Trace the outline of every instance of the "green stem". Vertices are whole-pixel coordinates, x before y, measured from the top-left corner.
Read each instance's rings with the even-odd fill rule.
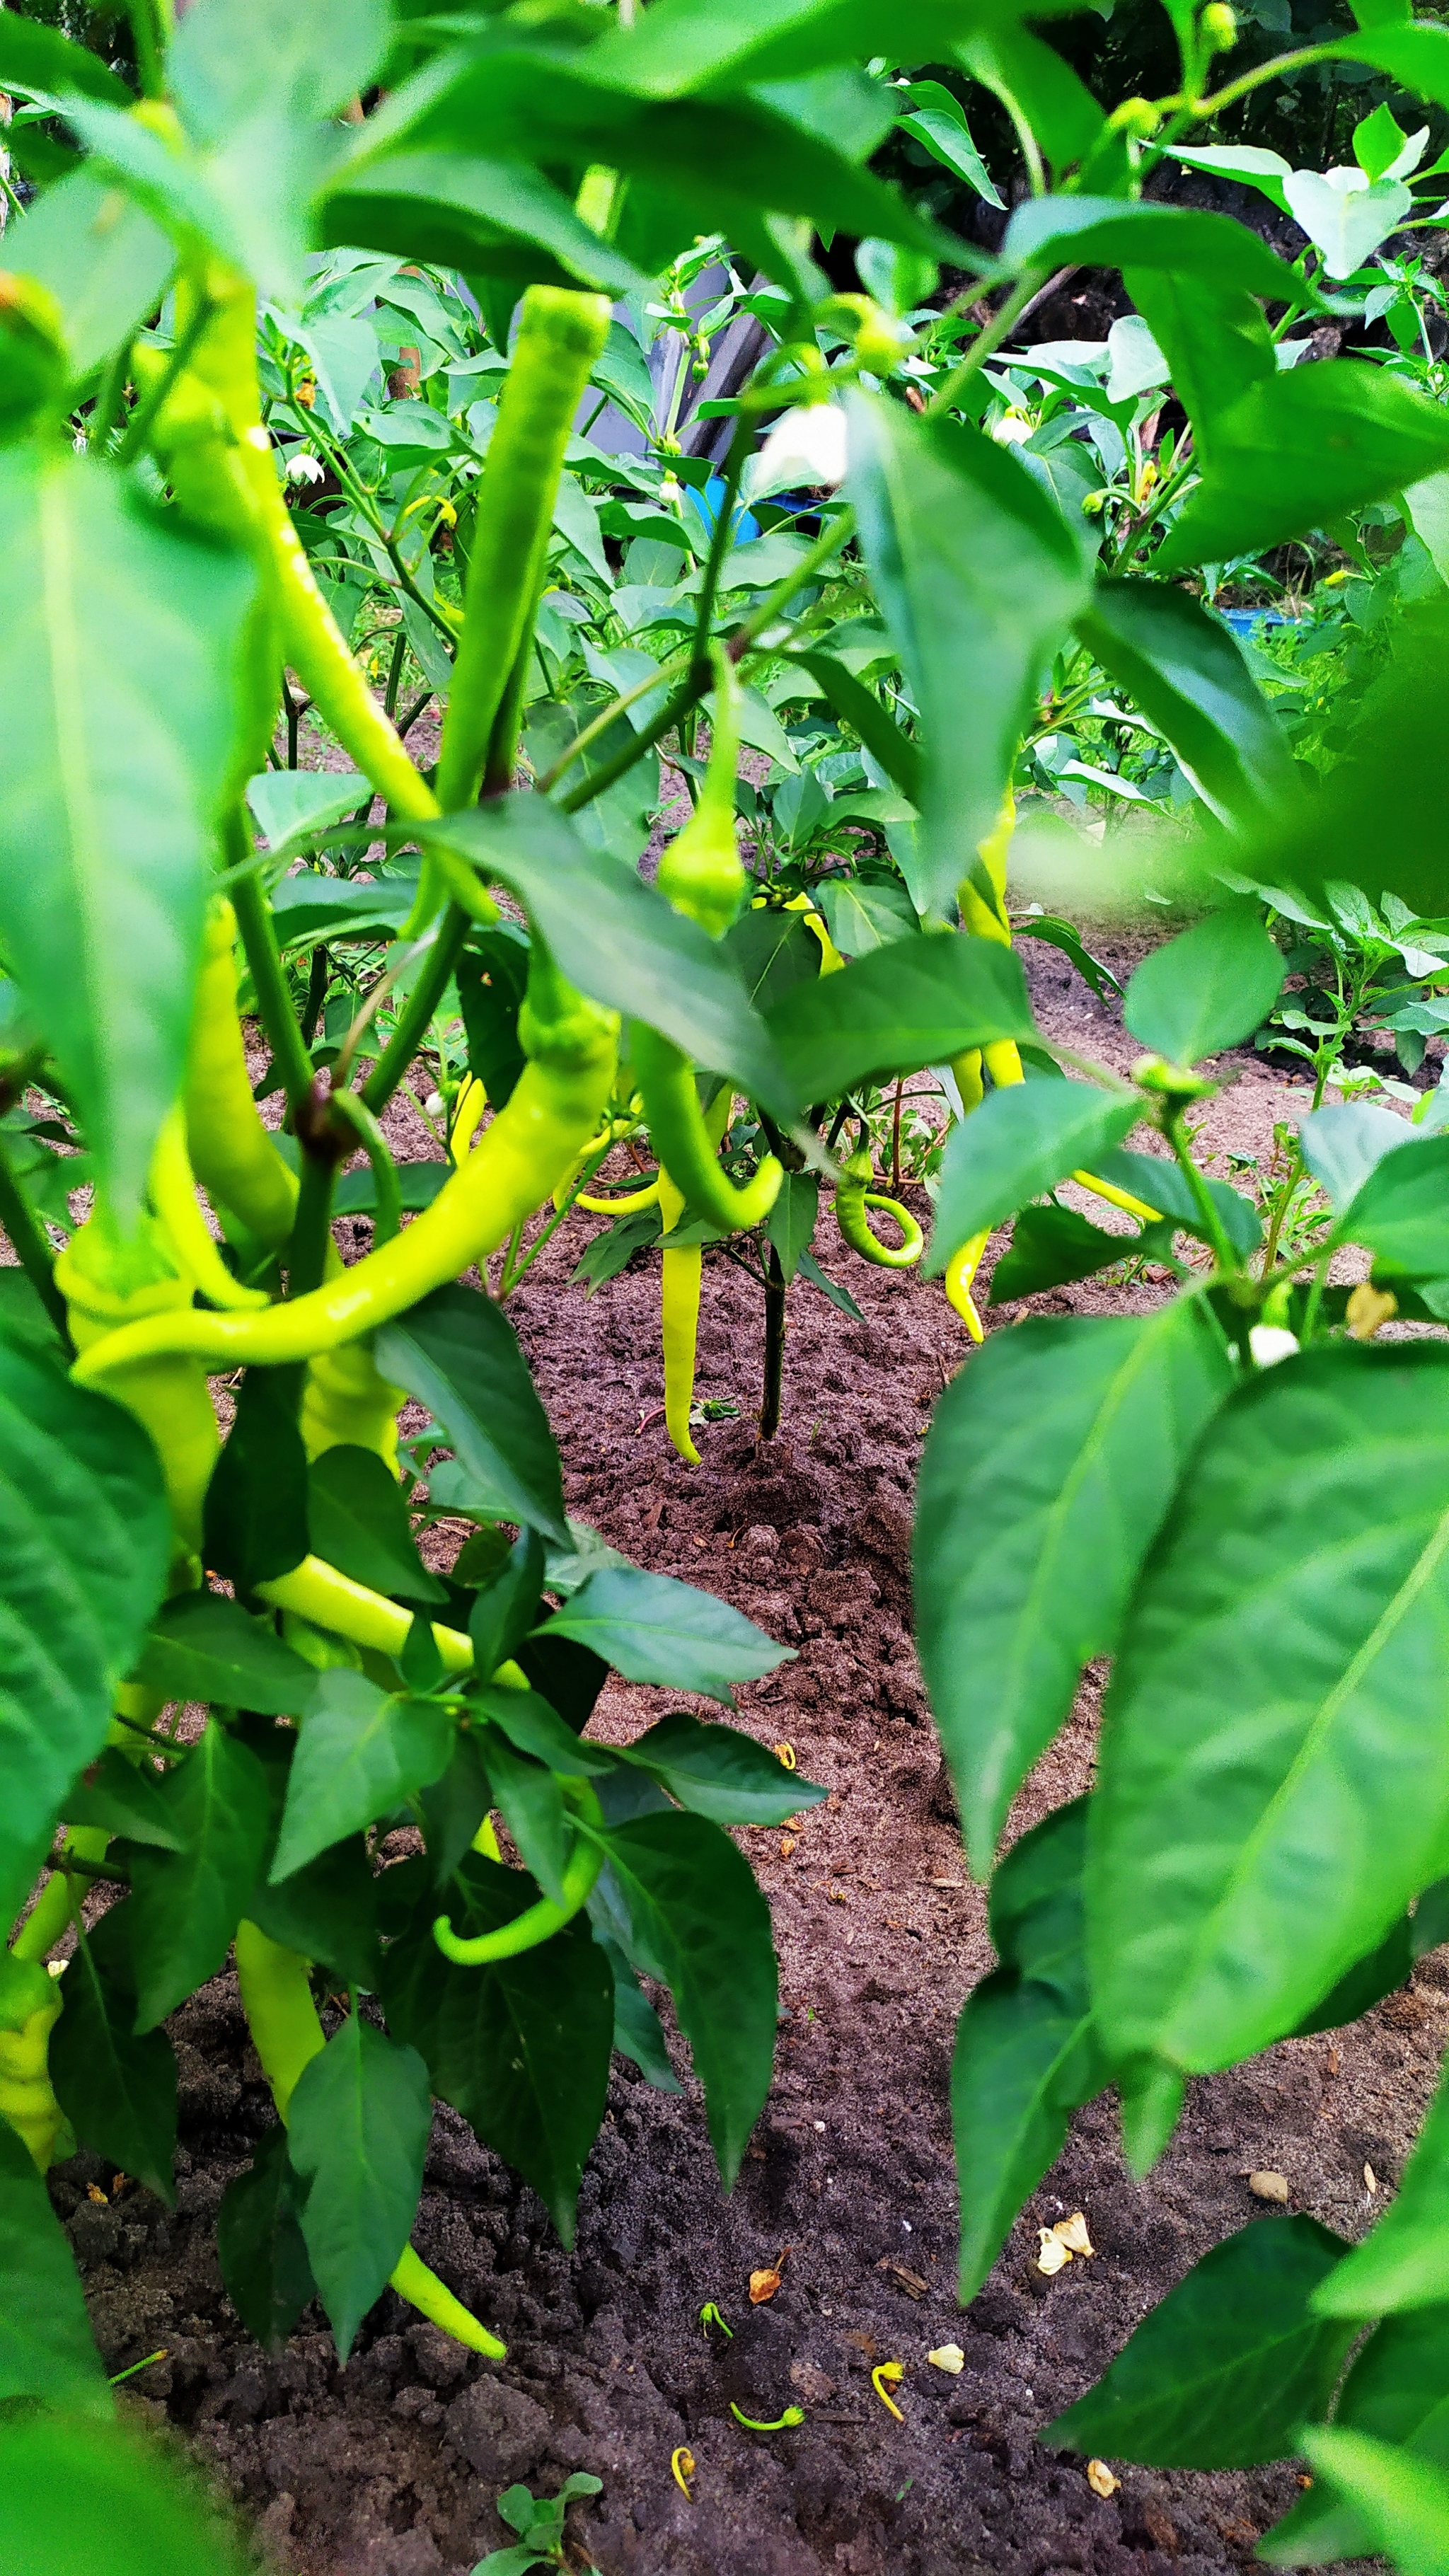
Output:
[[[1295,1188],[1304,1168],[1300,1149],[1296,1147],[1275,1207],[1263,1256],[1261,1275],[1266,1280],[1272,1274],[1284,1225]]]
[[[420,1046],[440,1002],[468,934],[471,918],[461,907],[450,903],[438,927],[432,952],[399,1015],[393,1034],[360,1090],[359,1097],[367,1108],[377,1114],[396,1091]]]
[[[1213,96],[1189,102],[1189,114],[1195,122],[1212,121],[1228,106],[1267,83],[1284,77],[1290,72],[1341,57],[1341,47],[1335,43],[1308,46],[1265,63],[1226,86]]]
[[[767,1243],[764,1252],[766,1282],[764,1356],[760,1433],[761,1439],[772,1439],[778,1433],[782,1399],[783,1367],[786,1332],[786,1306],[787,1284],[778,1252],[773,1243]]]
[[[401,1197],[396,1167],[385,1137],[376,1118],[358,1094],[345,1088],[333,1091],[331,1105],[353,1127],[367,1155],[375,1184],[374,1247],[394,1238],[401,1231]]]
[[[1204,1230],[1220,1268],[1231,1276],[1241,1268],[1238,1257],[1227,1235],[1207,1185],[1192,1156],[1183,1127],[1183,1112],[1180,1106],[1170,1110],[1164,1121],[1164,1132],[1187,1179],[1202,1219]]]
[[[933,395],[927,406],[927,416],[950,410],[959,399],[963,387],[1003,342],[1044,281],[1046,272],[1033,270],[1021,279],[981,330],[955,369]]]
[[[327,1254],[331,1241],[331,1212],[337,1166],[335,1157],[325,1150],[303,1152],[301,1164],[299,1196],[286,1258],[288,1295],[293,1300],[320,1288],[326,1275]],[[296,1374],[300,1385],[301,1369]]]
[[[310,1092],[315,1070],[293,1011],[269,908],[254,873],[235,874],[230,883],[230,894],[257,999],[259,1013],[293,1117]],[[240,805],[233,808],[224,828],[226,854],[231,867],[238,868],[251,858],[250,834]]]
[[[753,424],[747,415],[738,420],[728,451],[724,477],[724,483],[704,571],[692,650],[691,672],[710,686],[712,678],[709,649],[721,573],[730,542],[735,502],[744,466],[753,444]]]
[[[42,1231],[26,1203],[15,1178],[4,1146],[0,1143],[0,1226],[9,1238],[20,1265],[26,1273],[68,1350],[70,1341],[66,1303],[54,1281],[54,1260]]]
[[[535,783],[537,793],[550,793],[564,772],[598,739],[609,730],[620,715],[667,680],[681,675],[689,669],[692,659],[692,647],[685,647],[667,661],[660,669],[610,701],[582,730]]]
[[[1315,1266],[1304,1314],[1301,1342],[1304,1346],[1311,1344],[1316,1331],[1331,1255],[1325,1253]]]

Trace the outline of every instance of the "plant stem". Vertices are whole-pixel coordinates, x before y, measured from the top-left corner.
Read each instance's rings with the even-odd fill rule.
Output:
[[[374,1247],[394,1238],[401,1230],[401,1201],[397,1170],[385,1136],[375,1116],[356,1093],[344,1088],[333,1091],[331,1107],[351,1125],[366,1153],[375,1184]]]
[[[331,1241],[331,1210],[337,1164],[335,1156],[325,1150],[304,1150],[301,1162],[299,1197],[287,1255],[287,1287],[290,1298],[302,1297],[321,1286],[325,1275],[327,1250]],[[302,1372],[299,1367],[295,1373],[299,1390]]]
[[[311,1091],[315,1071],[293,1011],[270,912],[254,872],[236,874],[230,883],[230,894],[258,1003],[258,1010],[293,1116]],[[242,868],[252,855],[249,830],[242,807],[234,805],[223,828],[226,856],[232,868]]]
[[[656,672],[614,698],[588,723],[535,783],[537,792],[549,793],[565,771],[633,705],[667,680],[680,676],[689,669],[693,649],[685,646]]]
[[[66,1345],[71,1347],[66,1303],[55,1283],[53,1255],[39,1226],[24,1199],[10,1165],[4,1146],[0,1143],[0,1225],[8,1236],[16,1255]]]
[[[401,1011],[392,1036],[358,1092],[363,1104],[376,1114],[385,1106],[404,1077],[431,1023],[468,934],[471,917],[459,906],[450,902],[439,924],[431,955]]]
[[[1040,272],[1031,271],[1018,282],[992,317],[983,327],[958,365],[932,396],[927,408],[927,417],[949,410],[958,401],[962,388],[1003,342],[1037,292],[1043,281]]]
[[[778,1431],[780,1421],[786,1322],[787,1283],[778,1251],[772,1242],[765,1245],[765,1321],[762,1400],[760,1418],[761,1439],[772,1439]]]
[[[315,1038],[325,1000],[330,966],[329,952],[324,944],[313,949],[310,963],[308,992],[301,1027],[304,1045],[310,1049]]]
[[[1300,1338],[1302,1345],[1310,1344],[1316,1331],[1331,1255],[1325,1253],[1315,1266],[1304,1315],[1302,1332]]]
[[[1240,1269],[1238,1257],[1228,1237],[1204,1177],[1193,1159],[1183,1125],[1183,1111],[1180,1105],[1169,1111],[1164,1121],[1164,1132],[1187,1179],[1200,1213],[1206,1235],[1221,1269],[1231,1275]]]
[[[727,456],[723,489],[710,542],[702,583],[692,650],[691,672],[708,686],[712,678],[709,649],[722,568],[729,545],[737,491],[745,463],[753,445],[753,422],[743,414],[736,423]]]

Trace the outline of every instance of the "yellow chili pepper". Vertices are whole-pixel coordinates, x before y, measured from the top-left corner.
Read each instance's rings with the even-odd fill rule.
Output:
[[[843,1165],[835,1196],[835,1215],[842,1237],[860,1256],[875,1265],[901,1269],[910,1267],[921,1258],[925,1240],[918,1222],[898,1201],[868,1188],[874,1171],[869,1150],[864,1146]],[[892,1216],[904,1239],[894,1248],[880,1242],[868,1223],[866,1210],[878,1208]]]
[[[40,2172],[48,2171],[65,2120],[49,2079],[48,2038],[64,2004],[59,1981],[33,1961],[23,1971],[11,1968],[0,2010],[0,2115],[24,2142]]]
[[[905,2422],[904,2414],[888,2393],[888,2386],[898,2385],[904,2375],[904,2365],[897,2360],[890,2360],[876,2366],[871,2373],[872,2384],[878,2397],[889,2413],[899,2422]]]
[[[972,1341],[979,1345],[984,1341],[984,1328],[969,1290],[989,1238],[989,1231],[983,1230],[967,1240],[949,1262],[943,1274],[943,1285],[949,1302],[965,1324]]]
[[[269,1304],[266,1291],[245,1288],[227,1268],[205,1224],[195,1193],[195,1177],[187,1154],[185,1118],[179,1106],[165,1119],[154,1151],[149,1177],[149,1197],[180,1270],[212,1305],[226,1310],[254,1311]]]
[[[143,1343],[106,1371],[107,1390],[143,1424],[158,1452],[179,1545],[193,1558],[200,1556],[203,1500],[221,1445],[205,1373],[177,1348],[192,1325],[260,1324],[262,1317],[202,1313],[191,1308],[191,1282],[176,1276],[153,1220],[144,1220],[129,1243],[122,1244],[97,1208],[78,1229],[55,1263],[56,1284],[66,1299],[70,1332],[78,1353],[77,1375],[85,1368],[87,1353],[122,1342]]]
[[[292,1572],[257,1584],[257,1595],[272,1607],[298,1615],[357,1644],[394,1657],[401,1653],[412,1624],[412,1613],[355,1581],[311,1554]],[[447,1673],[471,1671],[474,1661],[471,1640],[461,1632],[435,1623],[431,1630]]]
[[[294,1220],[299,1185],[262,1122],[252,1095],[238,1013],[235,957],[236,921],[229,901],[214,902],[208,917],[184,1091],[187,1148],[193,1170],[221,1213],[232,1212],[252,1235],[274,1252],[287,1243]]]
[[[671,2474],[687,2501],[694,2502],[688,2481],[696,2474],[696,2465],[692,2451],[686,2446],[678,2446],[671,2455]]]

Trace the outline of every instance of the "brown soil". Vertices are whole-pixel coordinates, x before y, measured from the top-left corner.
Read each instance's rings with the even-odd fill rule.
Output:
[[[1353,2030],[1283,2045],[1240,2070],[1196,2083],[1176,2142],[1145,2185],[1126,2174],[1109,2099],[1086,2110],[983,2290],[963,2316],[953,2300],[954,2185],[946,2097],[954,2015],[991,1960],[981,1893],[968,1883],[909,1643],[908,1550],[912,1473],[931,1403],[965,1349],[937,1287],[862,1266],[824,1226],[824,1265],[848,1284],[868,1320],[853,1324],[805,1285],[792,1289],[784,1419],[774,1444],[756,1444],[759,1292],[722,1256],[706,1258],[700,1391],[738,1403],[740,1416],[703,1433],[704,1464],[687,1471],[662,1436],[656,1266],[646,1262],[590,1298],[565,1282],[591,1220],[559,1237],[513,1307],[565,1454],[570,1507],[641,1563],[712,1587],[799,1650],[797,1662],[741,1694],[740,1721],[766,1742],[786,1741],[831,1795],[797,1830],[742,1836],[775,1913],[783,2005],[775,2085],[733,2197],[720,2196],[696,2086],[662,2096],[621,2061],[582,2195],[576,2249],[561,2251],[537,2202],[447,2109],[439,2112],[416,2241],[450,2286],[510,2338],[507,2365],[489,2370],[384,2297],[342,2372],[317,2310],[276,2360],[243,2335],[221,2289],[212,2234],[217,2201],[273,2114],[227,1974],[176,2015],[183,2141],[176,2215],[134,2187],[105,2207],[85,2197],[99,2161],[80,2157],[54,2177],[111,2370],[164,2345],[170,2357],[138,2382],[258,2518],[278,2565],[309,2576],[451,2576],[509,2540],[492,2502],[515,2477],[547,2493],[579,2466],[604,2479],[603,2497],[572,2517],[582,2550],[609,2576],[1058,2576],[1143,2576],[1240,2566],[1298,2488],[1293,2465],[1215,2476],[1124,2470],[1119,2494],[1099,2500],[1080,2462],[1035,2440],[1202,2252],[1260,2212],[1244,2177],[1265,2165],[1286,2175],[1293,2204],[1352,2236],[1371,2215],[1363,2168],[1391,2187],[1421,2117],[1449,2021],[1446,1953]],[[1302,1092],[1250,1056],[1208,1114],[1215,1146],[1262,1154]],[[1042,1016],[1055,1034],[1121,1064],[1132,1045],[1056,957],[1027,952]],[[1091,1674],[1067,1729],[1017,1802],[1016,1831],[1088,1783],[1101,1674]],[[1099,2253],[1048,2282],[1032,2266],[1036,2226],[1081,2208]],[[615,1681],[599,1707],[603,1732],[628,1737],[665,1703]],[[1122,1289],[1091,1284],[1037,1302],[1049,1311],[1121,1310]],[[763,2437],[737,2429],[730,2400],[757,2417],[803,2405],[803,2428]],[[779,2295],[752,2311],[747,2278],[789,2246]],[[902,2361],[898,2423],[872,2391],[873,2361]],[[954,2339],[967,2359],[954,2379],[927,2365],[928,2350]],[[736,2333],[706,2340],[697,2313],[713,2297]],[[690,2501],[670,2478],[678,2445],[697,2462]]]

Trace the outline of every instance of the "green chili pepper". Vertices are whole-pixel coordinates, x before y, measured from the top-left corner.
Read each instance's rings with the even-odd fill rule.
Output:
[[[684,1212],[686,1200],[663,1166],[655,1183],[664,1231],[661,1289],[661,1325],[666,1431],[679,1456],[689,1465],[699,1464],[699,1454],[693,1442],[690,1424],[696,1373],[697,1331],[702,1279],[702,1246],[688,1245],[671,1248],[669,1239]],[[725,1085],[703,1118],[710,1150],[716,1150],[728,1124],[733,1095]]]
[[[238,1013],[235,957],[236,921],[231,904],[222,898],[209,911],[193,1020],[184,1096],[187,1146],[192,1168],[223,1216],[233,1213],[249,1233],[274,1252],[284,1246],[292,1230],[299,1186],[259,1116],[252,1093]]]
[[[730,929],[744,902],[749,884],[736,839],[735,785],[738,756],[738,685],[729,655],[717,644],[711,647],[715,678],[710,756],[697,805],[681,832],[666,846],[659,861],[657,885],[675,910],[698,922],[715,939]]]
[[[304,2068],[326,2045],[312,1998],[306,1959],[274,1942],[247,1919],[236,1928],[235,1953],[239,1987],[252,2037],[281,2120],[286,2124],[293,2089]],[[494,2360],[506,2359],[506,2346],[467,2311],[409,2245],[389,2276],[390,2286],[454,2339]]]
[[[804,2410],[794,2404],[786,2408],[779,2418],[768,2421],[753,2419],[744,2414],[737,2404],[731,2401],[729,2412],[743,2428],[765,2433],[795,2428],[805,2422]]]
[[[149,1197],[178,1268],[211,1304],[225,1310],[254,1311],[269,1304],[266,1292],[245,1287],[228,1270],[206,1226],[195,1193],[195,1177],[187,1153],[184,1116],[178,1106],[165,1120],[154,1151],[149,1176]]]
[[[863,1146],[843,1165],[835,1196],[835,1214],[842,1237],[863,1258],[876,1265],[900,1269],[911,1267],[920,1258],[925,1244],[921,1227],[901,1203],[868,1188],[874,1172],[869,1149]],[[904,1238],[894,1249],[881,1243],[869,1226],[866,1211],[876,1207],[891,1215]]]
[[[221,1445],[205,1372],[167,1340],[196,1322],[262,1324],[264,1316],[205,1315],[191,1308],[192,1283],[177,1276],[165,1252],[154,1220],[144,1219],[129,1242],[122,1242],[98,1207],[78,1230],[56,1262],[56,1284],[66,1299],[70,1334],[80,1355],[123,1338],[161,1334],[160,1344],[126,1356],[107,1376],[108,1391],[142,1423],[158,1452],[179,1545],[194,1560],[200,1558],[203,1498]]]
[[[491,1253],[539,1206],[597,1124],[613,1080],[618,1018],[572,993],[536,943],[519,1030],[529,1060],[510,1098],[427,1210],[394,1239],[312,1292],[254,1315],[172,1311],[126,1327],[100,1348],[95,1332],[75,1372],[81,1383],[95,1383],[160,1354],[188,1353],[215,1368],[290,1363],[327,1353],[370,1332]]]
[[[356,1582],[316,1556],[309,1555],[289,1573],[257,1584],[258,1597],[274,1608],[293,1613],[356,1644],[395,1657],[401,1653],[412,1624],[412,1614],[381,1595]],[[474,1656],[470,1639],[459,1631],[434,1623],[432,1633],[447,1672],[460,1673],[473,1669]]]
[[[0,1992],[0,2115],[23,2141],[42,2174],[50,2165],[65,2121],[51,2084],[48,2067],[48,2037],[64,2006],[59,1981],[36,1962],[21,1962],[11,1957]]]
[[[433,1924],[433,1935],[440,1952],[457,1965],[477,1966],[524,1953],[550,1939],[582,1910],[603,1868],[603,1845],[586,1833],[580,1833],[562,1876],[563,1901],[541,1899],[508,1923],[488,1933],[468,1938],[456,1935],[446,1914],[440,1914]],[[561,1782],[564,1798],[587,1824],[597,1827],[603,1822],[597,1797],[582,1779]]]

